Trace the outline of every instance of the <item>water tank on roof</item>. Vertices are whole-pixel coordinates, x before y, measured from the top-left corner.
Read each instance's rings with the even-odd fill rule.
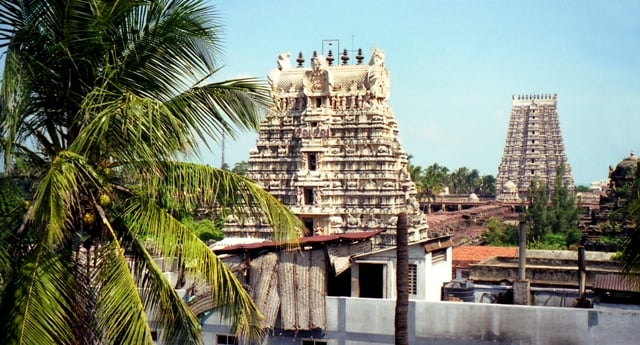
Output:
[[[444,283],[442,289],[442,301],[454,301],[471,302],[475,302],[475,298],[474,294],[475,290],[474,285],[472,281],[464,280],[455,280],[450,282]]]

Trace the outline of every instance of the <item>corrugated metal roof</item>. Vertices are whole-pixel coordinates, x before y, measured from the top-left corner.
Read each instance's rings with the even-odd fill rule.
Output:
[[[608,273],[594,273],[593,289],[613,291],[629,292],[640,293],[640,275],[636,274]]]
[[[209,248],[215,251],[224,248],[237,245],[239,244],[258,243],[266,242],[267,240],[263,239],[246,237],[225,237],[225,238],[210,245]]]
[[[453,247],[454,245],[453,240],[452,242],[451,238],[448,238],[444,239],[435,239],[437,240],[427,242],[424,246],[424,248],[426,252],[431,252],[439,249]]]
[[[443,245],[448,248],[450,246],[444,244],[450,244],[452,247],[454,242],[450,241],[451,235],[445,235],[435,238],[430,238],[424,239],[414,242],[409,242],[408,246],[420,245],[428,252],[429,244],[436,243],[436,245],[439,249]],[[394,245],[390,246],[376,250],[358,254],[353,256],[353,258],[358,258],[370,256],[390,251],[396,251],[398,247]]]
[[[365,232],[359,232],[338,234],[326,235],[321,235],[304,237],[297,239],[300,246],[316,244],[330,243],[344,241],[352,241],[365,240],[373,237],[381,233],[383,231],[369,231]],[[212,250],[217,253],[225,253],[243,250],[261,249],[270,248],[283,247],[286,243],[282,242],[266,241],[268,242],[250,243],[241,243],[221,248],[213,248]]]

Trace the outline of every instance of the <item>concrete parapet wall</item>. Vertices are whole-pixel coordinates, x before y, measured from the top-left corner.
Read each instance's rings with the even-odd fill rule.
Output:
[[[476,345],[487,344],[510,345],[547,345],[551,344],[580,345],[615,344],[619,345],[638,344],[640,321],[640,311],[599,309],[588,309],[451,302],[435,302],[411,301],[409,308],[409,344],[452,345]],[[314,339],[332,345],[373,345],[394,344],[394,324],[395,300],[339,297],[326,297],[327,329],[310,332],[306,331],[292,332],[270,331],[262,345],[291,344],[300,344],[302,339]],[[214,313],[203,319],[204,343],[214,343],[215,333],[230,334],[229,326],[221,326],[219,316]]]
[[[409,321],[409,344],[516,344],[520,345],[575,344],[637,344],[638,327],[640,326],[640,312],[608,310],[485,304],[452,302],[427,302],[416,301],[410,302]],[[394,344],[393,326],[395,301],[327,297],[327,319],[332,321],[324,335],[329,344]]]

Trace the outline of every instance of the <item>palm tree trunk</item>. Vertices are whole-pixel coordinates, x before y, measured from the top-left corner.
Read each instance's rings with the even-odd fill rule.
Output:
[[[401,213],[398,215],[397,230],[397,257],[396,280],[397,297],[395,315],[395,345],[408,345],[408,257],[408,234],[407,213]]]

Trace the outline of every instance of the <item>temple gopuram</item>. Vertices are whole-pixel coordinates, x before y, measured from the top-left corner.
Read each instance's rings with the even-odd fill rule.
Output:
[[[575,190],[574,182],[566,155],[558,119],[557,106],[557,95],[542,94],[538,95],[512,95],[512,108],[502,160],[500,164],[496,180],[497,192],[497,200],[511,202],[518,202],[526,199],[531,182],[535,180],[545,184],[548,192],[552,192],[557,170],[562,164],[564,168],[563,184],[571,191]]]
[[[369,231],[381,231],[375,240],[378,245],[394,245],[398,213],[407,211],[409,218],[409,238],[414,241],[427,238],[427,226],[425,214],[419,210],[415,186],[408,173],[408,158],[398,139],[398,125],[388,104],[390,76],[385,64],[383,51],[374,48],[369,63],[363,63],[365,58],[359,49],[354,63],[349,63],[350,58],[346,50],[340,57],[341,63],[335,63],[331,51],[325,56],[314,53],[308,68],[301,52],[296,60],[297,66],[291,66],[290,53],[282,53],[277,60],[277,66],[267,75],[274,104],[262,121],[256,146],[250,151],[248,176],[277,198],[301,218],[307,229],[306,235],[325,235]],[[241,224],[227,224],[224,231],[242,230]],[[271,230],[259,224],[250,224],[264,234],[270,234]]]
[[[583,231],[584,245],[587,250],[616,252],[624,249],[623,242],[632,232],[634,228],[629,212],[628,205],[637,187],[634,184],[640,162],[640,160],[632,151],[629,156],[618,163],[615,168],[610,166],[608,175],[609,183],[607,187],[600,195],[598,208],[591,213],[590,222],[586,224],[581,224],[581,230]]]

